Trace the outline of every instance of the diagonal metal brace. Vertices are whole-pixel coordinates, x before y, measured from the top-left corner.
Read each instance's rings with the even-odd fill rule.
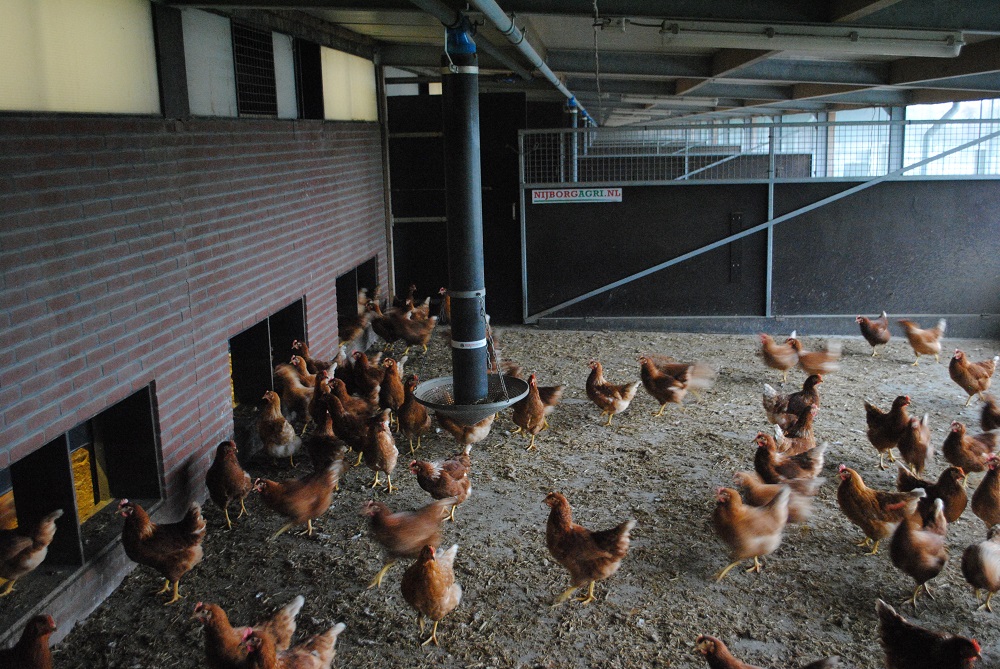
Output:
[[[649,268],[560,303],[525,318],[525,323],[530,324],[537,323],[541,318],[572,305],[627,284],[735,241],[768,229],[778,224],[856,193],[952,154],[962,151],[1000,136],[1000,130],[965,143],[936,155],[869,180],[836,194],[769,220],[765,222],[678,256]]]

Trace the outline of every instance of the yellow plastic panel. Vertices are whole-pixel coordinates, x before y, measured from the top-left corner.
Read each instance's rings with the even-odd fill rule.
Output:
[[[151,6],[148,0],[3,0],[0,4],[0,110],[156,114],[160,113]]]
[[[378,121],[375,68],[371,61],[325,47],[321,47],[324,105],[324,115],[327,120],[341,120]]]

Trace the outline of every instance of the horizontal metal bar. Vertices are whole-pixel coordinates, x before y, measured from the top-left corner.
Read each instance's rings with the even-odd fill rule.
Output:
[[[442,216],[443,217],[393,217],[393,223],[430,223],[447,222],[447,218]]]
[[[525,184],[523,189],[589,188],[615,187],[625,185],[630,187],[647,186],[684,186],[730,184],[736,183],[745,184],[766,184],[770,181],[765,178],[750,179],[742,178],[715,178],[711,179],[696,179],[684,181],[672,180],[661,181],[655,180],[631,181],[570,182]],[[976,175],[898,175],[890,178],[889,181],[937,181],[996,180],[1000,179],[1000,174],[980,174]],[[864,177],[848,177],[777,178],[773,181],[777,184],[789,184],[835,182],[853,182],[866,181]]]
[[[989,134],[884,175],[870,179],[853,187],[767,221],[659,264],[566,301],[525,318],[526,323],[536,323],[538,319],[559,310],[626,284],[728,244],[739,239],[761,232],[780,223],[871,187],[891,178],[989,140],[1000,135],[1000,130]]]
[[[517,131],[522,135],[592,134],[596,136],[630,135],[635,136],[642,132],[657,133],[685,130],[738,130],[807,127],[902,126],[969,125],[1000,125],[1000,118],[994,119],[981,119],[915,120],[843,121],[802,121],[782,123],[764,122],[740,123],[724,123],[698,122],[669,124],[663,123],[653,126],[629,126],[625,128],[609,127],[576,129],[568,128],[556,130],[525,129]]]
[[[404,138],[439,138],[444,136],[442,132],[436,131],[434,132],[413,132],[389,133],[388,137],[391,139]]]

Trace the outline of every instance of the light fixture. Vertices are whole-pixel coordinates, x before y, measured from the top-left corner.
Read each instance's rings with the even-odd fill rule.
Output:
[[[949,58],[958,56],[965,43],[961,31],[944,31],[867,28],[844,26],[743,24],[693,21],[675,22],[664,20],[659,31],[666,44],[705,48],[723,48],[855,54],[863,55],[914,56]]]
[[[682,97],[670,97],[648,96],[629,94],[623,94],[620,99],[621,103],[652,105],[661,105],[665,107],[713,107],[717,106],[719,102],[718,98],[688,96]]]

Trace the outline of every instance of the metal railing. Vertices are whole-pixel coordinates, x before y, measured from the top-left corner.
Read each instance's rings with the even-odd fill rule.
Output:
[[[607,128],[521,131],[522,174],[524,187],[579,185],[651,185],[692,181],[731,182],[825,180],[866,180],[893,172],[1000,130],[1000,119],[967,120],[758,123],[703,123],[647,128]],[[896,176],[901,179],[948,177],[1000,178],[1000,141],[993,138]]]

